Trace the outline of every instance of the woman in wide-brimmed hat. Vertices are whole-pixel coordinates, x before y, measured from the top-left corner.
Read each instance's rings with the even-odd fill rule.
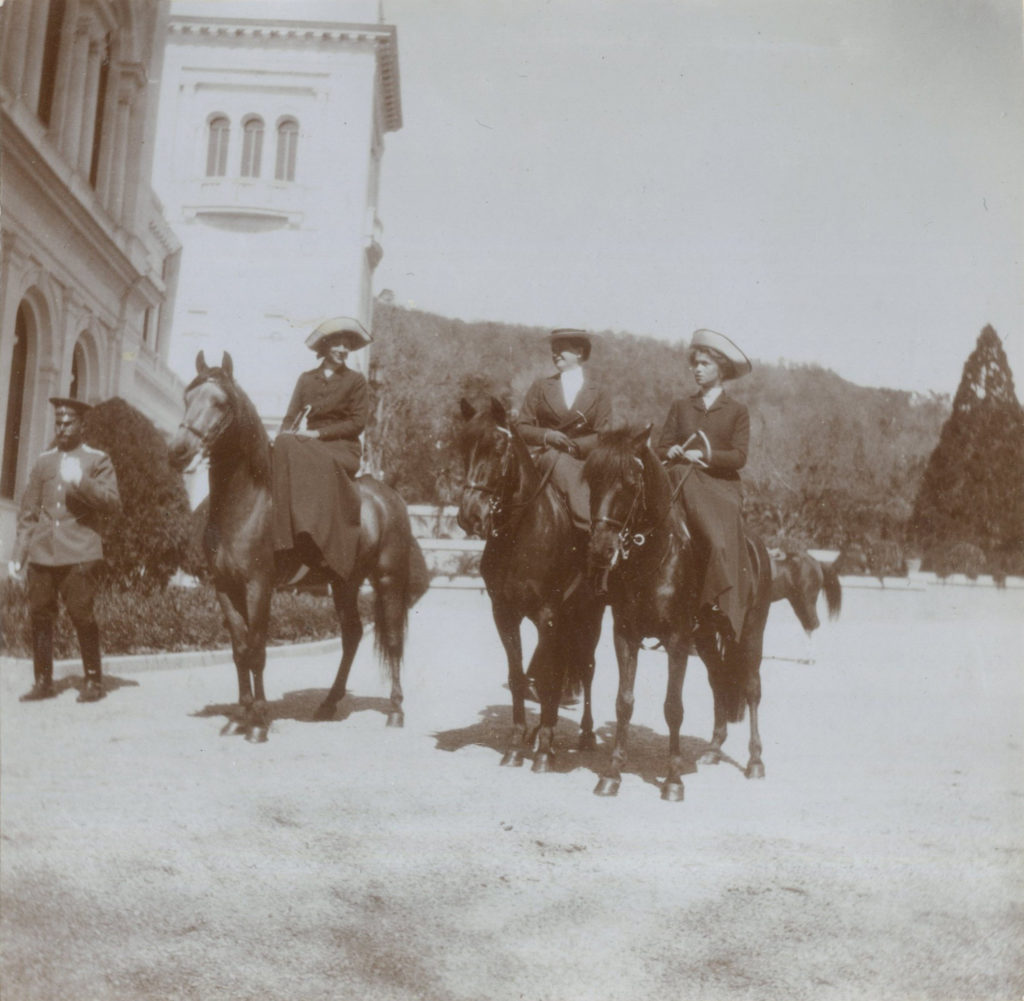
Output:
[[[689,364],[698,388],[696,394],[673,401],[654,450],[671,465],[674,481],[683,480],[679,490],[686,509],[688,523],[707,547],[707,567],[704,577],[700,606],[702,615],[719,627],[727,623],[734,639],[741,635],[743,620],[754,585],[742,518],[742,488],[739,471],[746,464],[750,437],[750,422],[747,407],[727,394],[723,383],[750,373],[752,364],[742,350],[726,336],[703,328],[695,332],[690,343]]]
[[[300,374],[273,449],[275,550],[297,550],[305,563],[323,561],[343,578],[350,572],[358,534],[360,500],[352,481],[361,463],[360,435],[365,427],[370,409],[366,377],[345,365],[348,353],[370,344],[371,336],[357,319],[337,316],[318,325],[305,341],[321,361],[317,368]]]
[[[598,433],[611,425],[611,406],[607,390],[589,377],[585,369],[591,353],[594,338],[586,331],[574,328],[560,328],[551,332],[548,339],[556,373],[550,376],[537,379],[529,388],[519,415],[518,430],[527,444],[541,448],[538,463],[543,472],[553,465],[551,480],[566,496],[575,523],[582,528],[589,527],[589,494],[581,476],[582,462],[597,443]]]

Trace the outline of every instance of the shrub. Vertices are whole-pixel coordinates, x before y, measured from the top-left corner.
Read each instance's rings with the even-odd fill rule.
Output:
[[[108,518],[104,533],[105,577],[115,587],[151,590],[164,587],[178,568],[185,564],[189,542],[190,506],[182,478],[169,464],[167,446],[161,434],[146,416],[120,398],[116,397],[92,407],[85,419],[85,442],[109,454],[116,473],[122,510]]]
[[[230,642],[215,593],[209,585],[190,588],[170,586],[162,591],[135,592],[109,587],[102,588],[97,596],[96,611],[104,654],[113,655],[219,649],[228,647]],[[273,595],[268,643],[272,645],[330,638],[340,633],[331,597],[323,595],[279,591]],[[26,590],[9,579],[0,583],[4,631],[0,647],[7,656],[31,657],[31,635]],[[57,659],[76,658],[80,655],[74,629],[62,606],[55,629],[54,654]],[[372,602],[360,601],[364,622],[371,619]]]

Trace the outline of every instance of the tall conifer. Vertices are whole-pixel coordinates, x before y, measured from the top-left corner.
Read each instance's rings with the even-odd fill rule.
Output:
[[[967,360],[950,415],[942,429],[939,442],[930,457],[917,495],[910,529],[924,555],[924,568],[931,568],[943,550],[960,543],[970,543],[985,551],[994,567],[1019,562],[1024,556],[1024,409],[1017,398],[1010,368],[999,337],[991,326],[985,326]]]

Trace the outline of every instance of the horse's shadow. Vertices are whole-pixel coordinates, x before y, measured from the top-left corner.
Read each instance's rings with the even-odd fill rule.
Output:
[[[58,696],[66,691],[73,690],[80,692],[84,690],[86,680],[84,675],[70,675],[54,680],[54,688]],[[105,693],[109,693],[125,687],[139,687],[140,683],[135,680],[104,674],[102,680],[102,686]]]
[[[565,774],[583,768],[600,777],[608,765],[614,741],[616,726],[614,720],[594,729],[599,744],[595,750],[583,751],[578,750],[579,730],[578,722],[560,716],[555,732],[555,754],[550,771]],[[490,705],[480,712],[480,721],[470,726],[442,731],[433,734],[436,749],[453,752],[469,746],[487,747],[501,757],[508,748],[512,730],[511,708],[503,705]],[[648,784],[659,786],[665,777],[668,753],[668,735],[635,724],[630,727],[628,760],[622,774],[636,775]],[[683,735],[680,739],[680,747],[685,763],[683,774],[697,773],[696,761],[710,746],[709,740]],[[742,773],[744,766],[723,752],[720,762],[733,766]],[[528,712],[528,726],[531,733],[539,722],[539,715]]]
[[[330,721],[317,720],[316,712],[328,692],[328,688],[312,688],[286,692],[281,699],[267,702],[268,717],[271,723],[280,720],[292,720],[300,722],[338,722],[346,720],[355,713],[368,712],[377,712],[386,717],[391,711],[391,701],[384,697],[360,697],[347,692]],[[196,718],[209,718],[221,716],[231,719],[236,715],[238,708],[237,703],[225,704],[211,704],[189,715]]]

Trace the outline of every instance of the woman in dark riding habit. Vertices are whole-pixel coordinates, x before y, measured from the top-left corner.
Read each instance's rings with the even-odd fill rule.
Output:
[[[589,495],[581,476],[583,461],[596,445],[599,432],[607,429],[611,421],[611,407],[607,390],[591,380],[584,369],[592,350],[592,336],[584,330],[563,328],[552,331],[549,337],[552,357],[556,370],[554,375],[538,379],[528,389],[519,417],[518,430],[528,445],[541,447],[537,465],[543,475],[551,468],[551,480],[567,498],[574,523],[583,530],[589,527]]]
[[[670,475],[679,487],[690,526],[708,547],[707,564],[699,606],[702,621],[723,630],[727,623],[732,638],[739,638],[754,584],[742,519],[742,488],[739,471],[746,464],[750,433],[749,413],[746,406],[726,394],[722,383],[750,373],[750,359],[728,338],[711,330],[696,330],[690,343],[689,362],[698,388],[696,394],[673,401],[654,451],[670,465]]]
[[[344,578],[351,570],[358,538],[360,498],[351,478],[358,472],[361,459],[360,435],[366,425],[370,406],[366,377],[346,365],[347,353],[367,346],[372,338],[359,321],[350,317],[338,317],[322,322],[308,337],[305,344],[322,360],[317,368],[300,374],[273,449],[274,550],[296,550],[307,565],[322,561]]]

